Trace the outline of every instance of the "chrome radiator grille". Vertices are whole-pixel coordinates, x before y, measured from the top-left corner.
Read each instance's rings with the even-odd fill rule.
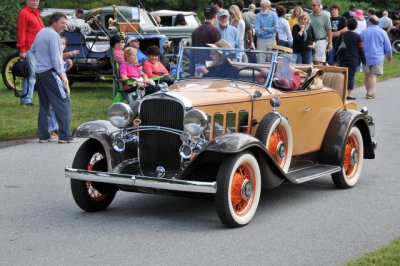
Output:
[[[163,166],[168,173],[179,170],[180,166],[180,162],[179,147],[183,144],[178,135],[161,131],[143,131],[139,133],[139,154],[141,169],[145,175],[155,176],[155,170],[157,166]],[[154,98],[152,99],[144,100],[141,105],[140,112],[141,126],[159,126],[182,130],[183,130],[183,126],[184,108],[181,103],[170,99],[171,98]]]

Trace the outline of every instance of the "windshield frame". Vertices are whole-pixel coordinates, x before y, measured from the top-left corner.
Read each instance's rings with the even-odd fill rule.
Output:
[[[176,68],[176,80],[183,80],[187,79],[182,77],[184,60],[188,58],[184,56],[194,50],[202,50],[217,51],[221,51],[225,53],[231,53],[233,54],[250,52],[253,53],[259,53],[270,54],[271,62],[266,62],[265,67],[268,71],[266,79],[264,83],[256,83],[259,85],[264,87],[268,92],[272,93],[272,83],[273,79],[276,69],[276,65],[278,61],[278,52],[273,50],[264,51],[260,50],[244,49],[220,48],[207,47],[185,46],[181,46],[178,53],[178,60]],[[191,79],[197,79],[199,78],[191,77]],[[256,65],[262,65],[261,63]],[[218,79],[217,77],[213,79]]]

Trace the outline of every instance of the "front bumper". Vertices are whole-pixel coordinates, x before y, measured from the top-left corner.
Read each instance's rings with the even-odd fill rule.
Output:
[[[102,172],[77,169],[66,167],[65,170],[65,177],[78,180],[98,182],[131,186],[141,188],[149,188],[162,189],[174,191],[178,191],[202,193],[206,193],[215,194],[217,190],[217,182],[207,182],[191,181],[175,179],[169,179],[135,175]]]

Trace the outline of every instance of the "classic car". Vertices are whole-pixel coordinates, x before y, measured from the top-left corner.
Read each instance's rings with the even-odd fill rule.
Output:
[[[112,33],[117,32],[118,28],[122,32],[127,32],[143,34],[160,34],[164,35],[177,46],[183,38],[190,38],[192,33],[200,23],[195,12],[191,12],[169,11],[170,10],[155,11],[150,13],[144,9],[139,7],[117,6],[108,6],[94,9],[85,14],[85,20],[88,20],[97,15],[102,25],[104,25]],[[172,24],[175,16],[180,13],[183,13],[188,22],[188,26],[182,27],[176,27],[172,25],[167,25],[169,19]],[[160,16],[162,25],[158,25],[153,16],[154,15]]]
[[[71,167],[65,167],[65,176],[70,179],[73,198],[80,208],[89,212],[105,210],[111,203],[117,191],[160,193],[188,196],[210,194],[215,196],[215,206],[220,220],[228,227],[239,227],[248,224],[254,217],[260,198],[262,188],[272,189],[286,181],[298,184],[318,178],[324,178],[330,175],[335,186],[342,189],[354,187],[360,179],[364,161],[375,157],[376,142],[372,140],[374,129],[374,122],[365,106],[359,111],[356,102],[346,100],[347,68],[328,66],[291,65],[293,55],[269,51],[239,50],[206,47],[180,47],[176,82],[169,87],[164,86],[160,92],[145,97],[131,104],[117,103],[109,107],[109,121],[100,120],[83,123],[74,131],[75,137],[87,138],[77,152]],[[237,53],[256,53],[257,62],[251,63],[236,62]],[[301,83],[296,82],[298,74],[302,76]],[[223,59],[224,65],[218,63],[217,57]],[[183,65],[183,54],[187,54],[186,60]]]

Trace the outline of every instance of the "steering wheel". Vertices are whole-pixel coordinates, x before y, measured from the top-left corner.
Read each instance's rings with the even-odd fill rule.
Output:
[[[260,69],[254,67],[248,66],[246,67],[241,68],[236,72],[235,76],[235,80],[238,80],[256,82],[256,77],[260,75],[261,73]],[[249,76],[247,72],[246,75],[243,72],[242,74],[240,73],[245,71],[247,71],[251,74]]]

